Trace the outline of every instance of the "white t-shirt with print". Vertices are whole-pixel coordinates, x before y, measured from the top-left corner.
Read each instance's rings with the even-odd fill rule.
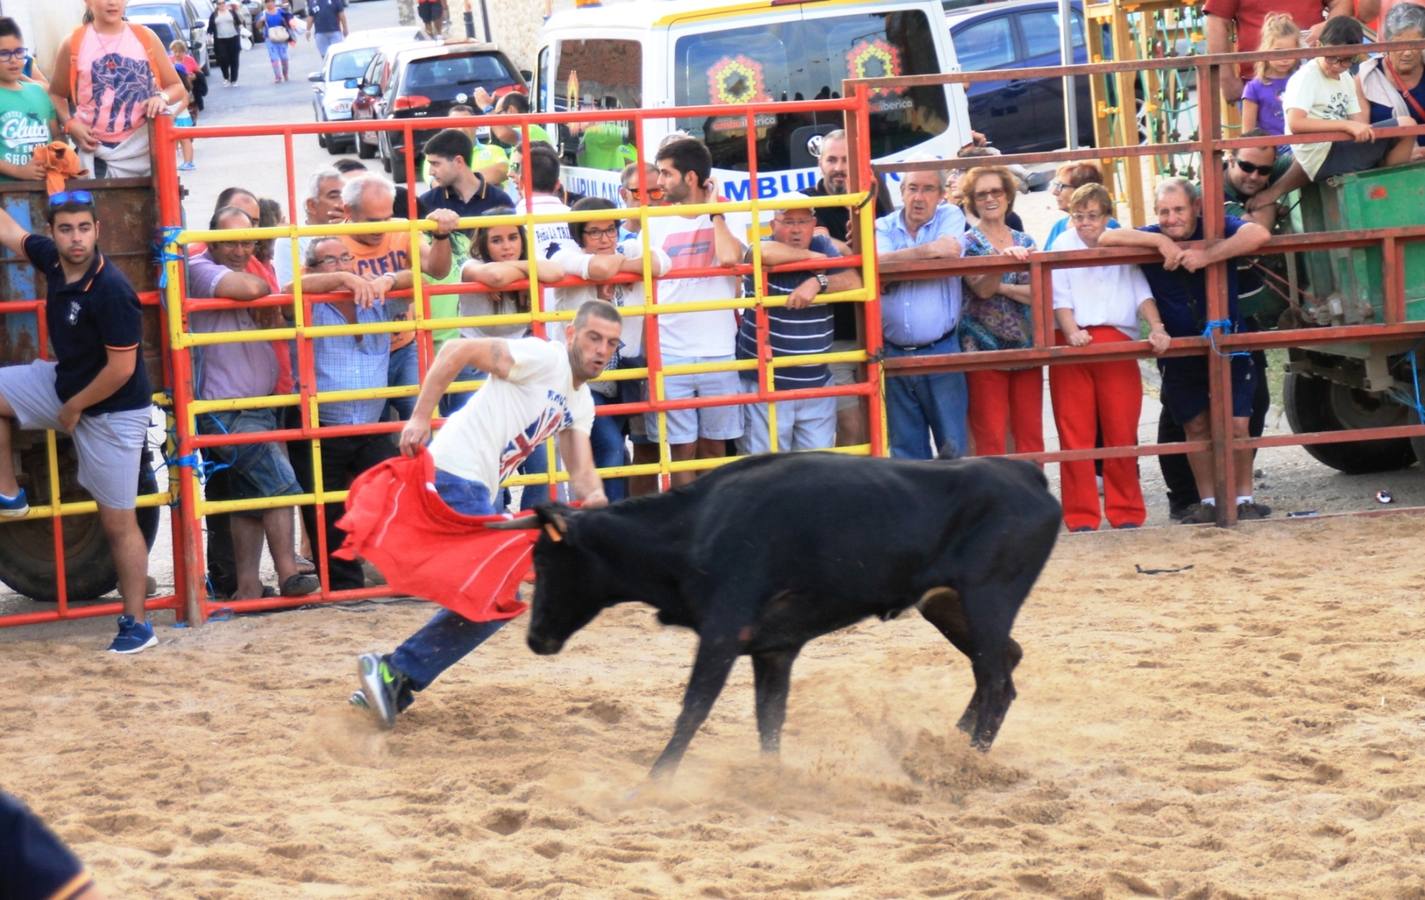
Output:
[[[469,402],[450,417],[429,446],[436,468],[485,485],[494,495],[499,485],[535,447],[567,427],[589,435],[594,417],[593,401],[587,383],[574,390],[567,350],[563,345],[534,338],[526,338],[507,342],[514,364],[507,378],[490,378],[472,397]]]
[[[1304,63],[1289,79],[1281,97],[1284,114],[1291,109],[1304,110],[1311,118],[1328,121],[1343,121],[1360,111],[1355,83],[1348,71],[1335,78],[1328,77],[1321,67],[1317,58]],[[1304,170],[1313,180],[1330,151],[1330,141],[1294,145],[1294,155]],[[1292,133],[1288,124],[1287,133]]]
[[[730,357],[735,353],[736,317],[731,309],[658,315],[660,350],[665,357]],[[709,268],[718,266],[714,243],[714,227],[710,216],[705,214],[692,219],[677,216],[648,218],[649,246],[662,251],[669,259],[669,272],[675,274],[680,270]],[[730,275],[692,278],[666,278],[657,283],[658,303],[662,305],[711,300],[730,300],[740,296],[740,277]],[[727,223],[734,236],[745,243],[749,216],[728,215]]]
[[[534,224],[532,232],[536,258],[550,260],[561,251],[579,249],[573,240],[567,222],[541,222]],[[532,213],[537,214],[553,214],[570,212],[570,208],[556,197],[545,194],[533,194],[532,199]],[[517,211],[524,212],[525,208],[522,204]]]

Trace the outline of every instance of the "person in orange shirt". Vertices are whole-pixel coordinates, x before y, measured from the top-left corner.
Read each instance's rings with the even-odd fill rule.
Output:
[[[342,235],[342,241],[355,260],[356,274],[366,278],[413,269],[409,231]],[[395,184],[383,176],[369,172],[346,182],[341,190],[347,223],[406,221],[394,219]],[[434,210],[429,217],[438,226],[420,250],[420,270],[431,278],[443,278],[448,274],[451,264],[449,234],[457,228],[459,217],[452,210]],[[388,386],[412,386],[418,384],[420,375],[414,332],[403,332],[391,335],[391,354]],[[393,398],[388,404],[402,420],[408,419],[415,406],[415,396]],[[409,319],[409,311],[401,317]]]

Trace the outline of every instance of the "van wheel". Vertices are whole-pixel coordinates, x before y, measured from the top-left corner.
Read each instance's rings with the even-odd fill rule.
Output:
[[[40,602],[53,603],[58,601],[52,520],[44,519],[0,524],[0,581],[15,591]],[[75,603],[93,600],[114,589],[118,580],[106,537],[97,514],[65,517],[62,523],[68,600]],[[33,506],[47,504],[51,496],[45,447],[42,439],[20,453],[20,480]],[[71,440],[61,437],[57,446],[62,501],[79,501],[91,499],[77,481],[77,457]],[[147,546],[152,549],[161,515],[158,507],[147,507],[136,510],[139,525]],[[138,487],[140,495],[155,492],[157,488],[151,453],[146,447],[141,458]]]
[[[1355,389],[1323,379],[1296,373],[1288,373],[1284,380],[1283,401],[1289,425],[1294,433],[1304,433],[1374,427],[1387,427],[1409,424],[1414,417],[1411,411],[1383,395]],[[1425,439],[1394,438],[1381,440],[1311,445],[1303,447],[1309,455],[1326,465],[1347,474],[1364,474],[1404,469],[1416,460],[1419,451],[1425,450]]]

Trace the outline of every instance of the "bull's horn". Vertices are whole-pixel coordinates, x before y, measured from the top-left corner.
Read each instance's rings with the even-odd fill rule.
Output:
[[[522,515],[507,520],[488,523],[484,527],[494,530],[530,530],[542,527],[538,517],[534,515]]]

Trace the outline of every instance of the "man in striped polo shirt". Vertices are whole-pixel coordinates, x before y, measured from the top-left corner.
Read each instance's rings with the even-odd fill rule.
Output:
[[[766,274],[766,297],[786,297],[786,306],[768,307],[769,343],[773,357],[830,353],[834,330],[832,307],[818,300],[822,293],[859,289],[862,285],[859,273],[854,267],[830,270],[802,271]],[[777,450],[806,450],[831,448],[835,444],[837,408],[835,396],[776,402]],[[771,237],[760,244],[764,265],[773,266],[789,263],[842,256],[829,238],[814,233],[817,223],[813,209],[793,209],[774,212]],[[744,406],[744,432],[737,445],[743,454],[770,452],[768,403],[755,403]],[[825,387],[832,382],[829,367],[825,363],[774,369],[776,391]],[[737,338],[736,355],[739,359],[757,359],[757,311],[749,309],[743,314]],[[755,394],[758,389],[757,371],[741,372],[741,392]],[[744,295],[753,296],[755,286],[751,274],[744,276]],[[803,194],[789,194],[786,199],[804,198]]]

